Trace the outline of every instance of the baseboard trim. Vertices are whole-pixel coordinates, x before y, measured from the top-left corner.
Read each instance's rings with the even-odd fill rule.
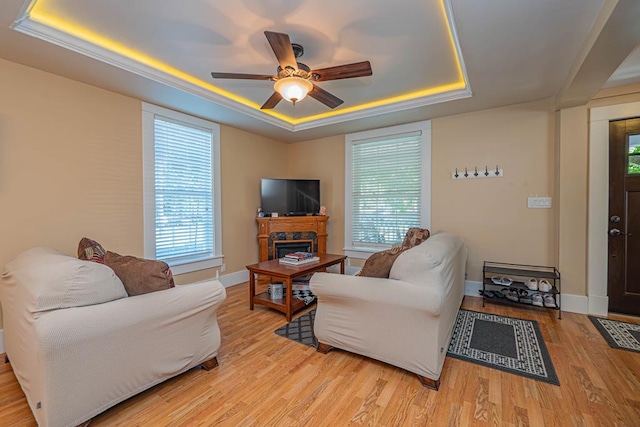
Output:
[[[4,338],[4,330],[2,329],[0,329],[0,354],[3,353],[5,353]],[[1,360],[0,362],[1,364]]]
[[[583,314],[589,314],[607,316],[608,312],[608,297],[591,297],[567,294],[562,294],[561,301],[562,311]],[[225,288],[248,282],[249,278],[249,274],[247,270],[243,270],[221,276],[217,279],[222,283]],[[466,280],[465,283],[464,295],[476,297],[480,296],[479,291],[482,290],[482,282]],[[356,267],[346,268],[346,274],[353,274],[361,269]],[[3,352],[2,340],[0,340],[0,353]],[[0,329],[0,339],[2,336],[2,332]]]
[[[607,315],[608,298],[604,297],[596,297],[596,301],[594,301],[594,297],[566,294],[561,294],[561,307],[563,311],[582,314],[590,314]],[[479,291],[482,290],[482,282],[465,280],[465,290],[464,294],[467,296],[480,297]],[[605,301],[600,301],[600,299],[604,299]],[[604,306],[604,312],[601,311]]]
[[[465,280],[465,286],[464,295],[470,296],[479,297],[481,296],[479,292],[479,291],[483,289],[482,282]]]
[[[561,294],[561,307],[562,311],[583,314],[589,314],[589,298],[586,296],[575,295],[569,294]]]
[[[350,275],[354,275],[359,272],[362,268],[363,267],[355,267],[348,265],[346,266],[345,267],[345,274]],[[339,267],[336,269],[338,270],[332,271],[329,268],[328,271],[329,271],[339,273]]]
[[[225,288],[233,286],[250,281],[249,280],[249,274],[248,270],[239,271],[223,275],[217,278],[222,283]]]
[[[607,296],[588,296],[588,314],[599,316],[608,316],[608,305],[609,305]]]

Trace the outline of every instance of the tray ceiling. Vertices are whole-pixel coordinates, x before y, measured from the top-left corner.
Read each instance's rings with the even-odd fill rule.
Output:
[[[171,2],[114,0],[5,0],[0,5],[0,53],[1,57],[181,111],[286,141],[302,140],[558,96],[563,90],[571,94],[572,77],[579,76],[581,86],[601,86],[638,43],[635,30],[620,30],[620,45],[611,61],[593,57],[591,63],[607,65],[599,73],[605,79],[599,82],[585,81],[592,73],[580,66],[590,61],[590,47],[596,45],[601,32],[621,20],[616,14],[631,16],[640,8],[629,0],[520,0],[481,2],[474,0],[362,0],[313,2],[288,0],[194,1]],[[373,76],[316,83],[346,102],[333,111],[309,96],[295,105],[282,101],[272,111],[259,108],[273,92],[272,81],[232,80],[213,80],[210,71],[276,75],[277,62],[263,31],[288,33],[292,42],[303,45],[305,55],[297,60],[315,69],[367,60],[371,61]],[[634,76],[618,71],[627,84]],[[626,69],[638,69],[628,62]]]
[[[325,0],[320,8],[312,2],[265,2],[258,1],[232,2],[176,2],[93,0],[89,8],[84,0],[40,0],[32,2],[15,23],[14,28],[135,73],[146,76],[238,110],[253,117],[290,129],[314,127],[393,110],[397,110],[470,96],[449,3],[430,0],[405,2],[404,7],[386,1],[346,3],[340,0]],[[289,33],[292,41],[303,46],[306,52],[298,60],[316,69],[368,60],[373,64],[374,76],[317,83],[321,87],[344,99],[344,104],[333,110],[310,98],[295,105],[283,101],[273,110],[260,110],[260,106],[273,92],[273,83],[268,81],[228,80],[212,80],[211,71],[277,75],[277,61],[264,35],[264,30]]]

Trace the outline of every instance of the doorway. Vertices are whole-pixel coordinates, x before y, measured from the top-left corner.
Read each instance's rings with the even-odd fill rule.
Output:
[[[609,201],[608,230],[608,283],[609,311],[640,316],[640,118],[611,121],[609,125]]]

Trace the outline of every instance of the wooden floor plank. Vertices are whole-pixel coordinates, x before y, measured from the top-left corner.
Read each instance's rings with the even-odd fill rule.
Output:
[[[439,392],[423,388],[416,376],[401,369],[339,350],[324,354],[276,335],[273,331],[287,323],[281,313],[259,306],[253,311],[248,310],[248,284],[227,288],[228,297],[218,313],[223,342],[218,357],[220,366],[210,371],[195,369],[152,388],[97,416],[91,426],[253,426],[331,426],[342,425],[407,426],[467,426],[599,426],[603,425],[640,426],[640,354],[610,348],[586,316],[563,312],[563,320],[557,319],[557,312],[487,304],[483,309],[480,298],[465,297],[463,308],[538,321],[560,381],[560,387],[452,358],[445,359]],[[35,426],[35,421],[9,364],[0,364],[0,426]],[[619,320],[640,323],[639,319],[620,316]]]

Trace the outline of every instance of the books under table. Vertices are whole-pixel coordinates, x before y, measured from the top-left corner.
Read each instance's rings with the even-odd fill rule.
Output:
[[[301,285],[292,284],[292,298],[296,299],[301,300],[307,305],[308,305],[315,301],[316,297],[310,290],[308,285]],[[279,299],[283,298],[286,294],[286,286],[282,283],[271,283],[267,291],[271,296],[272,294],[272,299]]]
[[[294,278],[292,279],[293,283],[297,283],[308,284],[310,280],[313,275],[313,273],[302,276]]]
[[[317,262],[319,261],[319,257],[314,257],[302,259],[298,260],[284,257],[279,259],[280,264],[288,265],[292,265],[296,266],[309,264],[312,263]]]

